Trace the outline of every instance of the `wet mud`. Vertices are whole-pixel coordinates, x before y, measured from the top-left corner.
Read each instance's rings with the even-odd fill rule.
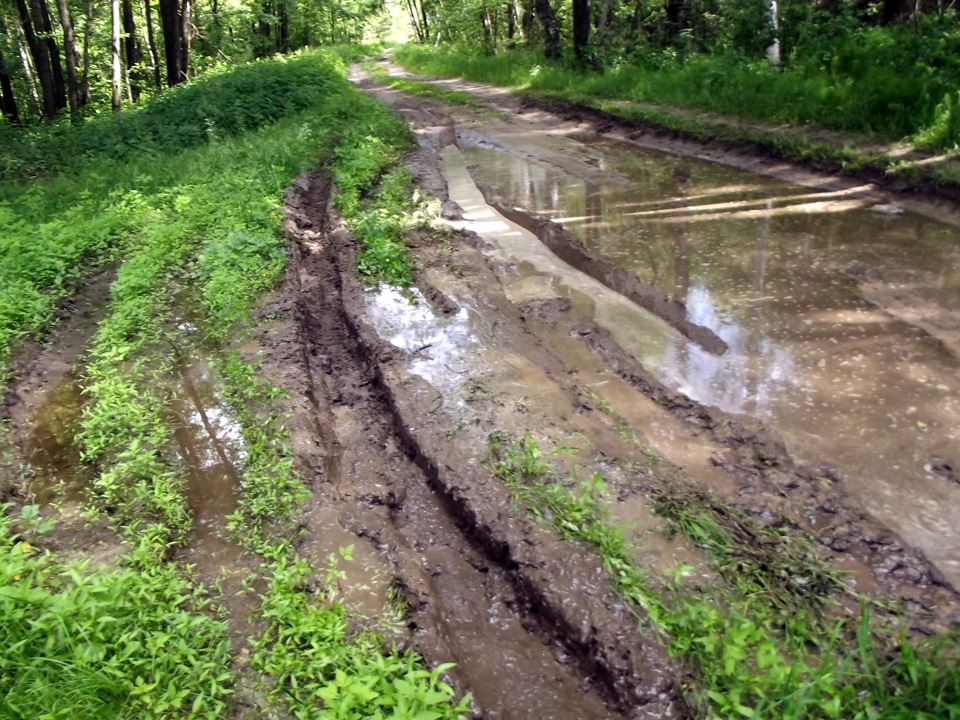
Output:
[[[483,328],[495,325],[497,338],[511,337],[511,315],[519,314],[522,329],[539,349],[539,354],[525,350],[558,393],[565,396],[571,410],[543,413],[551,419],[527,415],[526,424],[549,438],[551,425],[571,423],[610,459],[629,457],[632,450],[603,435],[598,401],[628,420],[641,440],[714,494],[769,524],[788,523],[817,541],[825,558],[848,572],[851,588],[897,597],[920,633],[946,628],[959,616],[949,562],[941,555],[935,564],[890,525],[872,514],[876,507],[851,490],[848,472],[824,454],[809,452],[799,457],[762,416],[751,418],[740,405],[734,412],[699,401],[683,378],[659,370],[675,361],[655,347],[677,343],[669,329],[640,319],[641,304],[632,301],[630,315],[594,285],[576,267],[579,255],[569,255],[570,263],[525,249],[524,231],[536,237],[544,248],[563,251],[578,239],[588,255],[616,258],[621,266],[632,268],[616,255],[597,254],[596,245],[575,226],[585,207],[524,208],[520,188],[535,194],[538,180],[526,158],[515,176],[507,164],[493,175],[471,167],[495,207],[474,195],[458,195],[453,184],[464,182],[460,170],[445,165],[454,145],[476,163],[476,152],[501,155],[509,143],[483,142],[482,137],[499,136],[505,119],[475,116],[452,107],[383,89],[369,88],[416,127],[421,148],[411,161],[416,176],[435,178],[435,164],[449,183],[441,199],[456,203],[460,212],[449,221],[454,228],[479,234],[450,241],[459,249],[438,260],[418,246],[418,253],[434,283],[443,286],[472,319],[463,331],[475,344],[465,357],[488,352]],[[805,199],[791,189],[780,190],[783,200],[766,201],[761,177],[760,190],[723,186],[728,193],[755,193],[756,200],[735,205],[736,211],[763,217],[773,208],[813,203],[801,213],[871,206],[877,199],[858,191]],[[590,145],[567,161],[593,167],[592,181],[556,165],[552,153],[534,163],[559,177],[572,175],[574,183],[605,182],[619,193],[630,170],[609,161],[588,162]],[[464,274],[463,243],[473,243],[497,278],[498,289]],[[649,207],[664,216],[689,214],[691,202],[697,203],[696,212],[707,219],[713,197],[692,201],[693,190],[673,206],[652,197]],[[444,362],[450,372],[421,375],[434,388],[466,385],[456,372],[470,373],[470,366]],[[949,453],[930,453],[925,472],[952,486]],[[555,150],[563,133],[582,133],[575,125],[558,121],[550,136]],[[664,283],[654,277],[654,284],[671,299],[679,292],[668,274]],[[531,123],[546,132],[549,117],[514,120],[529,130]],[[619,491],[623,498],[654,490],[626,483]],[[669,181],[685,183],[697,167],[682,167]],[[491,374],[492,392],[498,396],[509,395],[502,380]],[[611,220],[595,225],[600,233],[617,231]],[[539,385],[527,378],[532,396],[546,398]],[[565,193],[562,183],[553,186],[554,202]],[[641,281],[649,282],[641,263],[634,266]],[[722,324],[710,323],[706,324],[726,339]],[[616,498],[611,505],[617,517],[625,516]],[[408,365],[415,373],[424,361],[416,358]],[[575,277],[560,265],[571,267],[583,277]],[[877,224],[891,223],[875,212]],[[642,511],[634,519],[642,527]],[[937,552],[932,542],[924,548]]]
[[[341,228],[327,225],[334,215],[326,201],[330,183],[324,178],[310,175],[288,194],[288,230],[293,242],[291,276],[269,312],[286,305],[292,318],[282,335],[282,352],[267,360],[267,370],[291,389],[291,402],[302,410],[300,441],[315,443],[301,458],[307,475],[315,480],[303,549],[321,555],[330,551],[329,534],[315,521],[321,514],[341,545],[353,535],[355,543],[376,550],[374,574],[388,575],[409,604],[406,620],[412,644],[432,662],[457,661],[451,678],[459,690],[472,692],[478,714],[484,717],[665,717],[682,713],[677,670],[651,631],[637,632],[636,617],[610,592],[598,559],[585,550],[563,546],[549,533],[512,513],[506,491],[482,466],[475,442],[465,443],[445,409],[445,398],[417,372],[429,373],[428,353],[442,353],[441,337],[414,338],[402,349],[378,335],[376,313],[378,291],[363,287],[354,276],[355,240]],[[460,313],[466,302],[454,302],[424,274],[417,285],[428,289],[411,312],[429,314],[439,327]],[[473,387],[474,402],[484,402],[480,381]],[[477,417],[462,421],[482,433]],[[407,358],[425,361],[410,372]],[[462,369],[462,358],[445,358]],[[360,585],[376,585],[372,576]]]
[[[815,209],[839,213],[880,202],[874,191],[836,185],[823,197],[753,181],[719,182],[702,194],[690,184],[703,170],[682,163],[667,172],[599,147],[594,125],[498,96],[498,112],[452,107],[356,80],[407,119],[416,131],[419,148],[405,160],[422,189],[443,201],[442,222],[409,238],[420,269],[409,292],[364,286],[354,273],[357,245],[331,206],[332,181],[321,173],[304,173],[285,194],[289,265],[283,284],[258,307],[256,335],[241,348],[288,397],[281,400],[298,468],[311,490],[296,543],[324,582],[334,581],[357,626],[401,616],[389,639],[419,651],[430,664],[457,662],[447,677],[459,692],[472,692],[477,718],[655,718],[692,716],[681,693],[687,678],[643,613],[617,596],[597,554],[585,545],[564,543],[513,501],[508,488],[487,469],[491,434],[533,435],[570,486],[599,473],[605,481],[597,496],[623,528],[635,560],[652,582],[682,569],[691,588],[717,581],[704,553],[673,534],[654,509],[657,496],[725,501],[762,524],[788,528],[814,540],[821,558],[849,574],[840,613],[859,613],[854,592],[880,600],[915,634],[943,631],[960,620],[960,599],[950,554],[927,558],[923,536],[907,536],[858,495],[846,467],[816,450],[798,454],[793,435],[759,411],[756,391],[749,402],[723,388],[764,385],[742,357],[773,355],[778,338],[745,338],[730,330],[740,305],[758,329],[773,310],[795,308],[795,300],[782,297],[759,313],[774,282],[755,283],[762,253],[747,257],[750,271],[720,281],[754,293],[706,306],[688,262],[699,240],[687,231],[698,223],[769,223],[774,209],[793,219]],[[240,639],[253,631],[252,596],[242,584],[249,560],[225,538],[226,517],[232,512],[244,448],[209,367],[185,350],[175,380],[176,436],[196,527],[177,560],[195,565],[202,578],[222,581],[232,635]],[[34,478],[5,477],[4,497],[43,497],[57,485],[81,489],[72,437],[80,407],[77,363],[108,297],[108,274],[92,282],[49,347],[28,348],[2,408],[17,452],[43,469]],[[868,355],[868,342],[890,329],[890,315],[913,328],[915,342],[946,358],[953,350],[952,312],[943,310],[954,286],[954,274],[900,273],[896,259],[847,254],[814,269],[863,294],[848,311],[859,329],[835,360]],[[949,492],[960,492],[959,463],[942,433],[920,453],[923,472]],[[653,219],[682,251],[665,263],[628,240],[657,238],[634,218]],[[638,174],[651,176],[664,192],[625,207],[614,199],[632,187]],[[103,541],[104,528],[71,526],[52,542],[77,547]],[[917,409],[904,421],[933,438],[953,417],[948,410],[934,423]],[[841,313],[806,330],[821,353],[829,325],[845,323]],[[767,398],[787,395],[771,362]],[[817,381],[821,393],[835,392],[826,371]],[[932,375],[919,380],[948,396]]]

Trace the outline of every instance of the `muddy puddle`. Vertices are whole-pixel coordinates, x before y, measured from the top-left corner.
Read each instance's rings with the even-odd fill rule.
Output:
[[[80,452],[75,440],[85,399],[82,393],[82,385],[78,371],[74,369],[66,372],[55,386],[44,395],[34,417],[31,431],[25,446],[25,454],[31,469],[30,493],[38,503],[50,503],[58,500],[71,504],[77,504],[83,501],[83,494],[88,482],[88,477],[80,462]]]
[[[754,415],[779,432],[800,460],[837,466],[850,491],[869,511],[924,551],[954,585],[960,584],[960,486],[952,481],[960,435],[960,377],[949,331],[960,310],[960,231],[908,213],[895,215],[857,190],[818,192],[720,166],[638,150],[612,141],[592,140],[587,144],[609,175],[629,178],[629,185],[592,174],[589,180],[490,148],[468,147],[463,151],[475,177],[515,205],[561,223],[579,236],[590,252],[613,260],[686,305],[689,320],[713,330],[730,347],[722,356],[710,353],[658,322],[606,307],[604,288],[576,288],[597,305],[597,321],[663,382],[696,400],[730,412]],[[567,277],[537,258],[528,258],[524,261],[533,271],[517,285],[516,293],[557,292]],[[942,333],[907,322],[909,307],[936,308]],[[883,293],[864,294],[864,285],[896,288],[898,305],[887,307]]]
[[[179,387],[173,398],[173,409],[176,416],[175,435],[182,463],[187,473],[187,490],[188,506],[193,517],[193,526],[184,551],[187,561],[196,565],[203,576],[211,578],[218,575],[222,568],[234,566],[242,551],[237,544],[227,539],[227,517],[235,511],[241,479],[240,470],[245,454],[241,430],[230,409],[218,396],[217,382],[209,365],[200,358],[187,354],[179,362]]]

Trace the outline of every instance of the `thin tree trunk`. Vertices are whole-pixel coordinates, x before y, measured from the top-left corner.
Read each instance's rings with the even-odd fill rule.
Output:
[[[93,0],[87,0],[86,19],[84,30],[83,63],[82,77],[80,85],[80,103],[82,107],[89,102],[89,74],[90,60],[89,55],[90,39],[92,30],[94,9]]]
[[[64,35],[64,51],[66,58],[69,105],[71,116],[76,115],[80,106],[80,102],[76,64],[77,52],[74,31],[65,0],[57,0],[57,6],[60,20]]]
[[[19,123],[19,114],[12,86],[10,76],[5,61],[4,56],[0,52],[0,110],[10,123],[15,124]]]
[[[33,102],[33,107],[38,115],[42,115],[43,108],[37,86],[37,76],[25,37],[23,29],[18,19],[14,16],[13,21],[13,26],[17,35],[17,47],[18,51],[26,78],[29,92]]]
[[[53,75],[56,104],[58,110],[67,107],[67,98],[66,85],[61,64],[59,48],[53,35],[53,28],[45,0],[32,0],[32,4],[39,9],[40,22],[39,26],[46,35],[46,41]]]
[[[112,22],[112,107],[115,112],[120,112],[122,103],[122,90],[121,37],[120,0],[111,0]]]
[[[611,4],[611,0],[602,0],[600,14],[597,26],[597,35],[601,36],[603,35],[609,20]]]
[[[547,58],[552,59],[559,59],[562,53],[561,48],[559,31],[553,9],[550,4],[549,0],[534,0],[534,7],[540,20],[544,37],[544,51]]]
[[[151,0],[143,0],[143,7],[146,24],[147,42],[154,74],[154,85],[158,91],[161,86],[160,63],[155,37],[152,18]]]
[[[189,57],[191,48],[192,28],[191,22],[192,10],[191,0],[182,0],[180,15],[181,26],[180,31],[181,35],[180,40],[180,64],[181,82],[188,80],[189,64]]]
[[[417,13],[413,5],[414,0],[405,0],[405,2],[408,13],[414,32],[414,34],[418,44],[424,44],[426,39],[418,20]]]
[[[22,31],[34,62],[42,96],[42,114],[48,118],[54,117],[57,109],[51,66],[46,44],[41,42],[34,31],[34,22],[31,17],[31,10],[27,6],[25,0],[16,0],[21,22]]]

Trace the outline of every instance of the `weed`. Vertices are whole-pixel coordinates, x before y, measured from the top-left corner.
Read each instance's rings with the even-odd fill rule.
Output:
[[[0,661],[0,698],[10,717],[69,718],[73,717],[164,718],[187,715],[200,718],[221,718],[233,679],[227,667],[230,645],[223,625],[206,614],[209,603],[201,589],[191,586],[175,567],[166,564],[121,568],[92,567],[88,563],[56,564],[50,552],[43,550],[42,524],[16,522],[5,505],[0,520],[0,551],[6,557],[0,568],[0,639],[5,649]]]
[[[677,581],[655,584],[636,566],[620,530],[612,524],[600,499],[603,479],[595,475],[580,488],[569,489],[562,484],[535,441],[528,435],[515,440],[500,432],[490,437],[487,466],[535,516],[551,524],[563,539],[594,544],[617,592],[646,611],[651,623],[667,635],[668,651],[694,668],[697,682],[690,689],[692,702],[708,717],[798,718],[895,717],[957,717],[960,682],[952,661],[941,654],[947,648],[956,653],[956,639],[946,635],[915,645],[888,628],[872,628],[865,606],[857,628],[842,619],[831,625],[815,609],[822,602],[807,593],[828,593],[838,582],[815,560],[800,554],[779,589],[801,600],[784,604],[768,586],[769,572],[758,563],[747,561],[732,578],[728,566],[727,583],[700,595],[689,590]],[[708,549],[708,555],[722,571],[734,553],[760,544],[753,528],[746,537],[732,538],[730,528],[701,510],[686,508],[705,499],[686,497],[675,504],[697,516],[695,523],[679,523],[679,528]],[[799,593],[789,580],[798,574],[807,579]]]

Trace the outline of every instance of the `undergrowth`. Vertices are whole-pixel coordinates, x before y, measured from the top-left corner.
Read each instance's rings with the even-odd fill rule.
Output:
[[[675,580],[648,577],[636,563],[620,528],[613,523],[603,500],[605,484],[599,473],[586,480],[563,477],[529,435],[517,439],[498,433],[490,438],[489,468],[536,517],[551,524],[563,539],[589,543],[596,548],[617,592],[646,611],[649,622],[666,636],[668,650],[695,671],[691,699],[708,717],[789,718],[960,718],[960,677],[955,668],[956,640],[941,636],[915,645],[890,628],[872,623],[865,605],[859,619],[832,618],[824,611],[831,589],[839,587],[836,577],[807,550],[795,554],[803,540],[777,541],[766,552],[790,560],[769,565],[767,558],[749,550],[748,543],[763,544],[777,531],[760,527],[733,509],[689,494],[682,498],[660,495],[656,506],[694,543],[702,547],[725,581],[705,591],[684,587],[677,572]]]
[[[950,85],[921,91],[896,75],[894,97],[885,99],[887,90],[882,84],[872,89],[849,79],[825,80],[826,75],[805,77],[806,70],[779,73],[762,63],[744,66],[723,57],[699,57],[682,64],[651,67],[622,64],[601,73],[546,62],[538,52],[516,50],[492,56],[465,53],[449,47],[404,46],[393,57],[411,71],[444,76],[458,76],[512,88],[533,97],[574,103],[653,128],[680,133],[701,141],[719,141],[739,146],[745,143],[763,151],[830,170],[877,169],[905,183],[929,182],[935,185],[960,184],[960,171],[946,160],[960,142],[960,103]],[[905,141],[933,151],[947,151],[949,155],[917,164],[886,153],[878,141]],[[831,139],[780,131],[783,124],[828,128],[852,134]],[[769,123],[769,128],[745,126],[678,109],[701,110]]]
[[[0,523],[0,543],[10,559],[0,578],[0,631],[9,651],[0,662],[0,695],[13,717],[221,717],[237,679],[225,622],[218,619],[213,594],[174,560],[193,526],[185,495],[187,476],[174,440],[173,387],[182,346],[202,350],[219,373],[225,399],[242,426],[244,446],[239,507],[229,526],[244,548],[258,557],[263,631],[251,644],[251,658],[272,708],[284,707],[296,717],[460,717],[466,705],[452,702],[453,691],[415,655],[387,648],[375,630],[349,630],[345,606],[329,594],[313,595],[315,570],[296,554],[293,544],[307,490],[295,473],[286,430],[272,403],[282,393],[258,378],[258,368],[230,347],[245,338],[254,301],[278,282],[286,263],[280,211],[283,189],[316,160],[334,164],[355,204],[343,214],[363,228],[365,214],[382,211],[396,227],[407,227],[411,198],[409,176],[397,169],[380,181],[407,146],[407,130],[395,117],[347,85],[340,61],[322,53],[290,62],[260,63],[152,101],[140,113],[197,104],[195,93],[210,93],[215,121],[203,147],[171,152],[200,142],[199,137],[163,132],[141,152],[121,150],[95,170],[79,167],[25,186],[6,186],[2,220],[17,233],[4,239],[15,261],[0,267],[6,281],[18,280],[34,303],[18,313],[2,314],[0,361],[7,359],[17,340],[50,326],[54,308],[96,263],[120,261],[108,311],[87,353],[84,383],[87,396],[78,441],[93,477],[87,513],[106,518],[129,549],[109,567],[61,564],[43,546],[39,531],[8,506]],[[245,88],[280,77],[277,115],[269,108],[253,120]],[[46,217],[45,244],[36,243],[35,220]],[[200,313],[186,324],[177,312],[193,303]],[[104,123],[104,135],[125,132],[120,119]],[[381,144],[365,158],[368,137]],[[373,201],[365,196],[378,184],[384,190]],[[283,100],[284,88],[296,87],[293,100]],[[79,131],[74,148],[85,148]],[[64,238],[77,247],[59,248]]]
[[[668,61],[653,65],[622,62],[601,72],[582,70],[571,65],[546,63],[541,54],[530,51],[508,51],[495,55],[464,52],[462,48],[407,45],[393,55],[398,62],[417,72],[466,78],[563,96],[574,94],[596,98],[682,106],[775,123],[810,124],[895,140],[923,135],[927,143],[946,150],[957,145],[960,136],[945,131],[955,129],[954,92],[948,72],[934,73],[916,64],[915,58],[896,54],[895,48],[873,48],[874,58],[861,57],[825,68],[815,66],[816,58],[779,70],[762,61],[748,63],[729,55],[694,55],[683,61]],[[856,52],[856,44],[846,44],[844,52]]]

